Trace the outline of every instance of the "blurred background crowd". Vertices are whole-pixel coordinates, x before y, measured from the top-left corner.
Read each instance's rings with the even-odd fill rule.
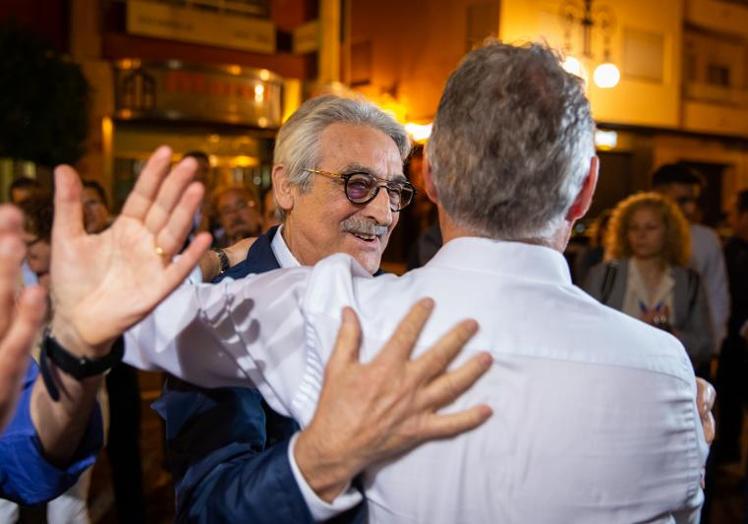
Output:
[[[280,124],[303,100],[324,92],[365,95],[403,121],[417,145],[403,169],[417,191],[413,203],[403,211],[383,259],[382,270],[399,274],[426,263],[442,245],[435,209],[422,190],[423,148],[446,76],[466,50],[490,34],[509,40],[542,38],[566,53],[568,68],[585,79],[598,127],[596,141],[602,170],[596,200],[586,220],[577,226],[566,254],[573,281],[605,304],[674,334],[684,344],[697,374],[716,384],[718,431],[708,467],[707,500],[702,522],[738,522],[744,515],[747,431],[743,431],[748,379],[748,70],[748,2],[735,0],[666,0],[662,2],[473,0],[412,2],[353,0],[16,0],[0,2],[0,195],[23,209],[28,255],[24,268],[25,285],[48,281],[52,211],[51,166],[72,163],[85,178],[83,200],[86,230],[93,234],[108,228],[149,153],[162,142],[172,146],[176,161],[186,156],[196,159],[207,194],[192,231],[211,231],[217,248],[260,234],[279,222],[271,185],[273,139]],[[149,406],[159,395],[162,377],[118,364],[109,374],[100,400],[108,413],[108,441],[101,460],[65,495],[43,507],[21,508],[0,500],[0,522],[162,522],[172,518],[173,497],[160,422]]]

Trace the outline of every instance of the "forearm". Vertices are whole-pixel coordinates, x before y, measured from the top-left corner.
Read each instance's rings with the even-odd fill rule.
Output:
[[[62,468],[69,464],[80,445],[81,441],[89,426],[96,402],[96,396],[103,379],[103,375],[79,381],[54,367],[50,364],[52,376],[60,392],[60,399],[56,402],[51,398],[40,376],[34,385],[31,400],[31,417],[39,438],[45,457],[52,464]]]
[[[199,268],[201,272],[203,282],[210,282],[218,276],[221,272],[219,255],[215,251],[209,250],[202,255],[199,261]]]

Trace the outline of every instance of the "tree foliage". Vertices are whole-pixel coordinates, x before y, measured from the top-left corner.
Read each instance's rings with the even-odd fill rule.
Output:
[[[88,129],[88,99],[90,88],[78,65],[63,56],[41,39],[12,22],[0,23],[0,156],[31,161],[41,165],[51,166],[62,163],[74,163],[83,155],[83,145]]]

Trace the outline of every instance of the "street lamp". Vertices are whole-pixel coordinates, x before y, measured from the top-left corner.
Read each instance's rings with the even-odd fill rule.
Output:
[[[620,72],[617,66],[611,61],[610,41],[615,28],[615,17],[612,10],[606,5],[593,5],[593,0],[564,0],[561,6],[561,18],[564,25],[564,51],[567,57],[563,65],[567,71],[580,77],[587,81],[587,73],[582,61],[572,55],[572,33],[577,26],[581,27],[582,39],[582,52],[583,60],[594,63],[594,56],[592,50],[593,30],[597,30],[601,33],[603,41],[603,60],[596,67],[593,74],[593,80],[599,88],[613,88],[620,82]]]

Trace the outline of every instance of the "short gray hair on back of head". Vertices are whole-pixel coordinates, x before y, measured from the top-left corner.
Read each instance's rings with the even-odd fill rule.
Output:
[[[399,151],[401,158],[404,162],[410,151],[410,140],[403,126],[374,104],[362,98],[347,98],[334,95],[326,95],[310,99],[303,103],[284,124],[278,133],[274,153],[274,165],[285,165],[288,179],[292,184],[298,186],[302,192],[309,189],[312,174],[304,170],[318,167],[319,157],[319,137],[330,124],[339,123],[367,126],[383,132],[393,140]]]
[[[498,239],[548,241],[560,225],[578,193],[587,174],[594,151],[594,124],[581,81],[563,70],[557,54],[546,46],[533,44],[516,47],[492,40],[469,53],[449,79],[439,105],[431,138],[427,146],[434,182],[442,205],[455,223],[485,237]]]

